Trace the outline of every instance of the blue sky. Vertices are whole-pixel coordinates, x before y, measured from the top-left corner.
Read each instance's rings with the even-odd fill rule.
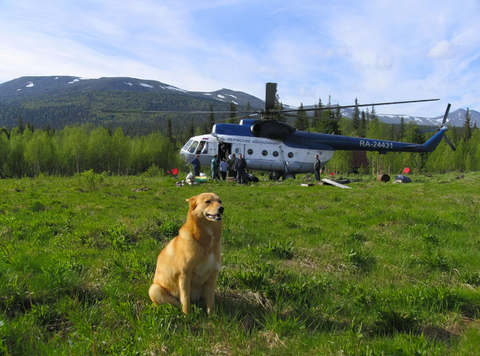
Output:
[[[191,91],[212,91],[223,88],[242,91],[264,99],[265,82],[277,82],[280,101],[290,105],[310,105],[322,101],[342,104],[365,103],[433,98],[441,98],[440,102],[378,107],[378,112],[432,117],[442,115],[448,102],[452,102],[452,110],[467,108],[480,111],[480,0],[422,0],[200,0],[0,0],[0,84],[22,76],[67,75],[92,78],[120,76],[156,80]]]

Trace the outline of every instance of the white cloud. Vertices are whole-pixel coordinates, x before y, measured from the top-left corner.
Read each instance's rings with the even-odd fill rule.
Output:
[[[434,46],[429,52],[429,56],[430,58],[439,59],[448,59],[453,58],[458,55],[458,48],[457,48],[450,42],[446,40],[443,40]]]
[[[460,6],[449,0],[400,1],[392,0],[367,0],[360,2],[352,0],[299,1],[209,0],[205,1],[183,0],[158,2],[154,0],[72,0],[67,3],[60,0],[46,0],[41,3],[31,0],[5,0],[0,3],[0,82],[27,75],[68,75],[86,77],[117,76],[156,80],[189,90],[211,91],[225,87],[250,93],[263,99],[265,81],[277,81],[280,98],[284,103],[295,105],[316,103],[320,97],[326,103],[330,94],[334,103],[350,104],[357,98],[362,102],[405,100],[429,97],[442,97],[442,103],[403,106],[401,110],[406,114],[437,115],[440,106],[449,101],[458,106],[474,109],[480,95],[477,82],[480,62],[480,23],[470,20],[480,16],[480,3],[476,0],[464,0]]]

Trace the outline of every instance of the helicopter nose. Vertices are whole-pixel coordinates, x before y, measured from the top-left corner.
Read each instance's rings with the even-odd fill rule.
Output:
[[[194,158],[189,156],[191,156],[191,154],[183,150],[181,150],[180,155],[180,157],[183,161],[184,162],[188,164],[188,163]]]

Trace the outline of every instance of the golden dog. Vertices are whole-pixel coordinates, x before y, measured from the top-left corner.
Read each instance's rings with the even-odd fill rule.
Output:
[[[186,200],[189,204],[189,210],[186,223],[180,228],[178,236],[171,240],[161,252],[158,257],[154,281],[149,290],[149,296],[155,305],[169,303],[175,306],[182,306],[183,313],[188,313],[191,302],[201,299],[205,301],[208,315],[212,310],[214,303],[216,280],[220,268],[221,256],[222,215],[224,211],[221,200],[215,193],[204,193]]]

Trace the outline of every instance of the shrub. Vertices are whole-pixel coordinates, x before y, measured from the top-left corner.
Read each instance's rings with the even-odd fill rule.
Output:
[[[95,173],[92,168],[91,170],[87,171],[83,171],[85,172],[79,174],[80,180],[83,184],[87,190],[96,190],[100,188],[104,181],[108,173],[107,172],[103,172],[100,174]]]

